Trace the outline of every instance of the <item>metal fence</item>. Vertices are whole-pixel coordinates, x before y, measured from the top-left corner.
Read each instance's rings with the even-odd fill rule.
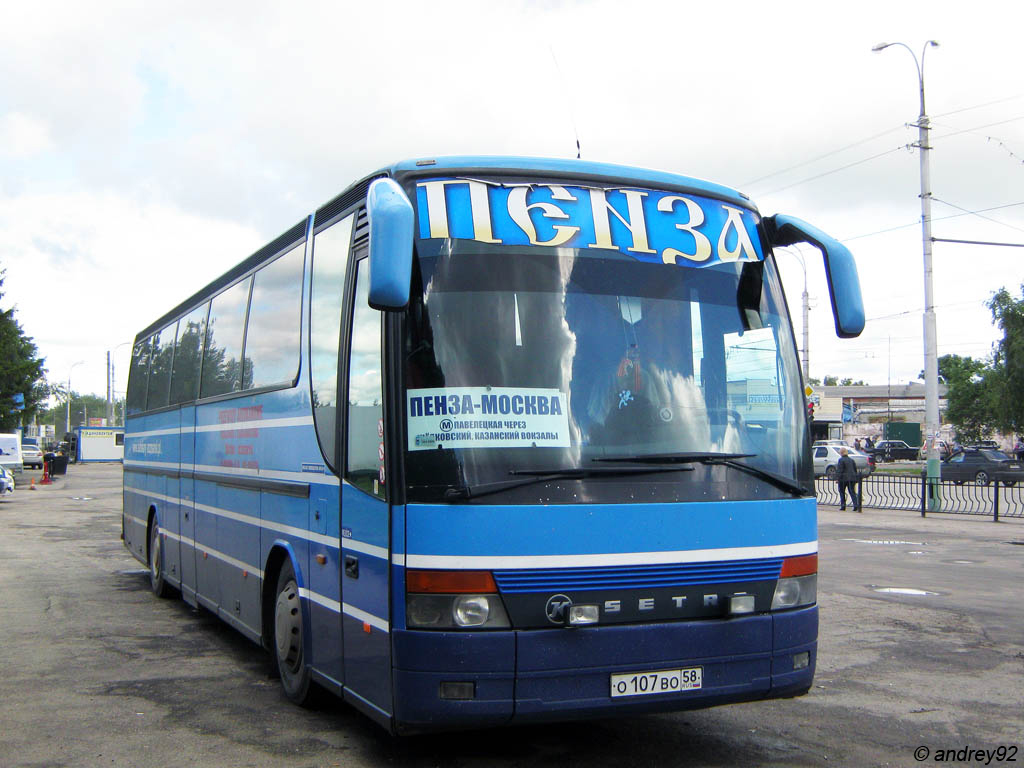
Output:
[[[968,483],[958,484],[951,481],[942,481],[934,486],[934,492],[939,493],[941,513],[987,516],[997,520],[1001,517],[1024,517],[1024,488],[1021,484],[1007,485],[995,480],[983,486]],[[876,472],[863,479],[858,485],[863,507],[919,511],[923,517],[930,512],[930,501],[926,494],[927,486],[924,475],[886,474]],[[838,482],[820,476],[815,482],[818,501],[825,504],[840,505]]]

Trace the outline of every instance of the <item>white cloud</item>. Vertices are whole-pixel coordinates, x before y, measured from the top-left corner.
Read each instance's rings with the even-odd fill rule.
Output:
[[[16,158],[24,158],[36,155],[50,148],[52,144],[49,133],[49,128],[47,124],[35,116],[17,112],[13,112],[0,117],[0,153]]]
[[[752,194],[765,214],[788,211],[846,239],[858,259],[869,318],[910,313],[870,323],[861,340],[836,341],[820,259],[809,257],[812,375],[837,374],[878,381],[912,378],[921,368],[922,273],[917,155],[901,147],[916,141],[917,77],[909,52],[898,48],[871,54],[874,42],[903,40],[918,52],[927,36],[942,43],[927,53],[926,86],[934,130],[932,169],[936,237],[1024,241],[1024,205],[987,214],[1004,225],[971,216],[941,217],[992,206],[1023,202],[1024,107],[1016,40],[1024,14],[1015,4],[932,2],[923,16],[917,6],[869,1],[854,7],[807,2],[706,4],[598,0],[554,3],[387,2],[357,5],[324,1],[286,7],[276,2],[143,4],[116,0],[100,6],[55,2],[11,6],[0,32],[0,264],[8,270],[4,297],[47,358],[53,378],[61,380],[72,362],[83,389],[105,392],[104,350],[112,348],[367,172],[398,159],[445,154],[513,154],[573,157],[578,133],[584,158],[658,168],[738,186]],[[992,340],[990,317],[980,302],[996,287],[1020,283],[1019,250],[936,244],[935,271],[940,349],[978,355]],[[779,257],[798,333],[802,272],[794,257]]]

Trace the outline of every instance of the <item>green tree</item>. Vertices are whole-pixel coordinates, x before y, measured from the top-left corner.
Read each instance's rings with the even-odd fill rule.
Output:
[[[995,422],[998,372],[986,361],[951,354],[942,356],[938,361],[939,377],[947,386],[945,419],[955,427],[960,442],[973,442],[990,437],[996,426]]]
[[[20,325],[14,318],[14,308],[0,311],[0,430],[12,430],[29,422],[49,394],[44,381],[44,359],[37,357],[37,349],[31,338],[25,335]],[[16,396],[23,398],[24,409],[17,411]],[[5,270],[0,270],[0,287],[3,286]],[[0,299],[4,294],[0,290]]]
[[[1016,434],[1024,433],[1024,282],[1021,286],[1021,298],[1016,299],[1003,287],[986,303],[992,314],[993,320],[1003,332],[1003,337],[996,346],[992,367],[996,375],[992,377],[991,385],[994,391],[993,404],[995,411],[993,415],[994,422],[1001,431]]]
[[[824,378],[824,386],[838,386],[838,377],[826,375]]]
[[[93,394],[83,395],[72,392],[70,406],[70,430],[74,431],[75,427],[88,425],[87,419],[94,418],[101,418],[106,416],[106,399]],[[40,413],[37,418],[38,423],[42,425],[53,425],[55,433],[58,439],[65,433],[65,425],[68,418],[68,402],[63,389],[60,394],[58,404]],[[119,400],[114,407],[114,423],[119,425],[122,405]]]

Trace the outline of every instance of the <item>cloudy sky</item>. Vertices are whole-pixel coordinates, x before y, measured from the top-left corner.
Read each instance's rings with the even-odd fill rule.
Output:
[[[64,2],[5,3],[0,34],[0,268],[7,270],[0,307],[11,307],[45,359],[51,380],[106,396],[106,352],[114,352],[116,391],[124,391],[130,342],[136,332],[356,180],[395,160],[451,154],[503,154],[574,157],[578,135],[584,159],[649,167],[714,180],[750,194],[765,215],[782,211],[810,221],[845,242],[857,257],[869,323],[859,340],[836,340],[820,256],[809,249],[779,256],[798,339],[805,260],[810,298],[810,371],[882,384],[913,381],[923,367],[923,273],[917,152],[911,150],[919,107],[917,68],[905,47],[871,53],[876,42],[905,41],[919,58],[926,40],[940,41],[925,57],[927,107],[933,123],[932,179],[935,237],[1024,243],[1024,73],[1019,47],[1024,6],[1005,2],[712,3],[585,0],[442,2]],[[998,335],[983,302],[1002,285],[1018,296],[1024,276],[1024,249],[936,243],[934,265],[939,352],[985,357]]]

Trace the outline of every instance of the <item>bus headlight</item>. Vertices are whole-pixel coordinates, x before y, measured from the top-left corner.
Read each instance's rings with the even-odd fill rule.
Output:
[[[816,574],[779,579],[772,600],[771,609],[775,610],[791,608],[814,604],[816,600],[816,584],[817,578]]]
[[[490,613],[490,604],[488,596],[482,595],[461,595],[455,598],[452,613],[455,623],[464,627],[472,627],[481,626],[486,623]]]
[[[444,630],[465,628],[484,629],[506,629],[511,627],[508,616],[498,595],[447,595],[410,593],[406,595],[406,622],[409,629],[431,629]]]
[[[411,629],[431,629],[444,630],[465,628],[482,629],[497,629],[510,628],[510,623],[491,573],[480,571],[434,571],[410,569],[406,573],[406,625]]]

